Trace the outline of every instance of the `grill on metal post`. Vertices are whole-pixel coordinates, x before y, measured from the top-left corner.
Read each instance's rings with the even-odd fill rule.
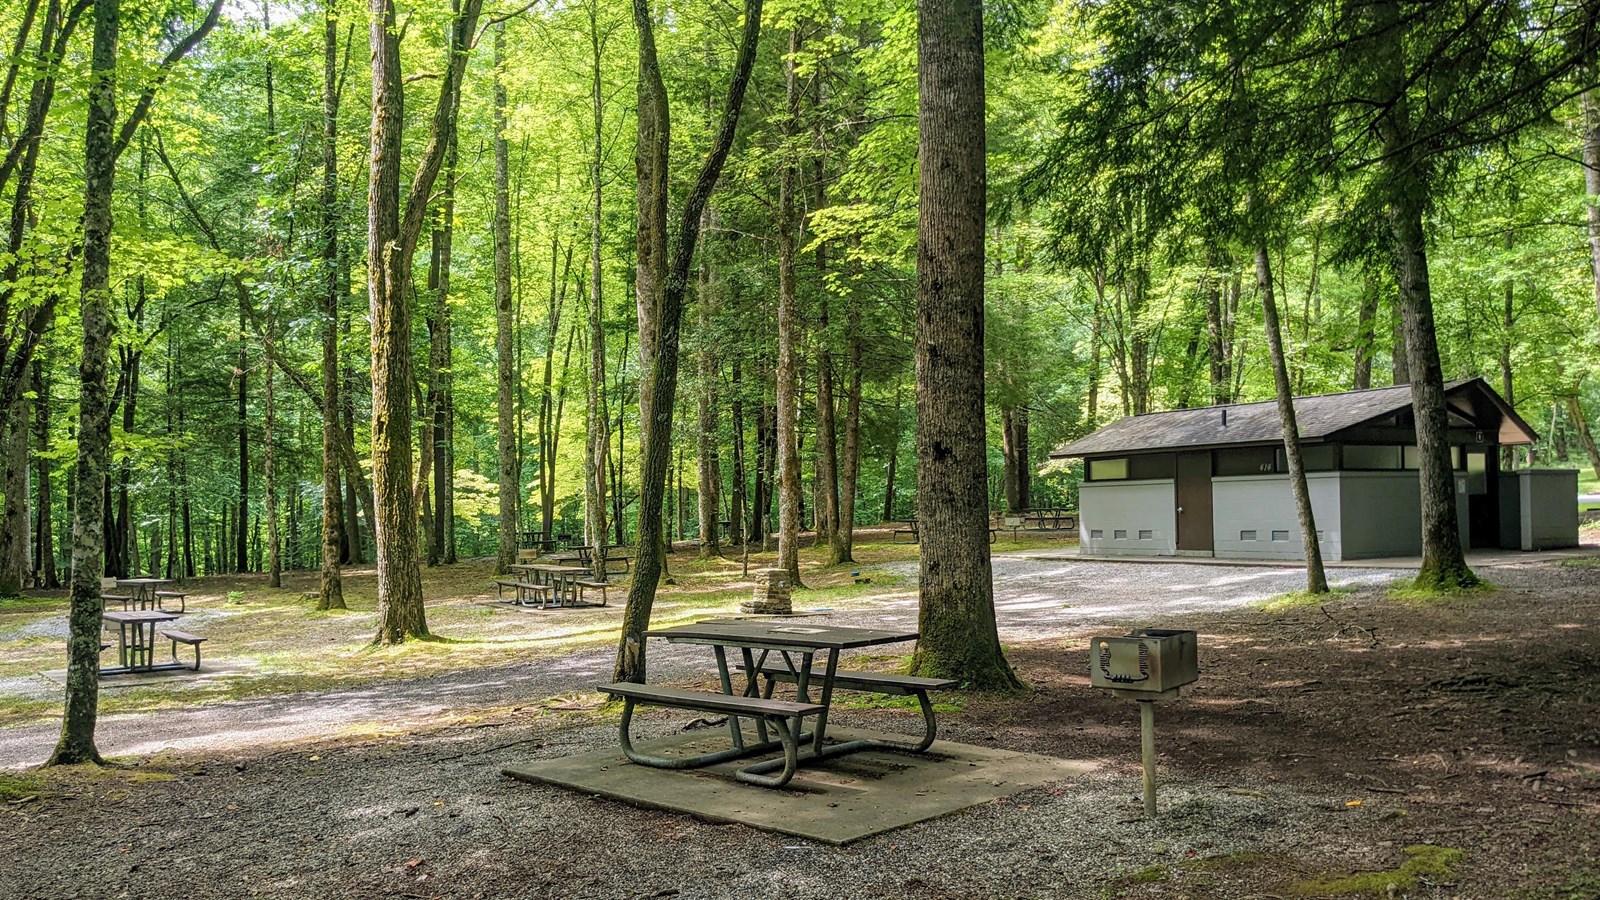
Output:
[[[1156,817],[1154,726],[1154,702],[1177,699],[1181,688],[1198,680],[1196,631],[1145,628],[1134,630],[1125,636],[1097,637],[1091,640],[1090,669],[1091,685],[1112,691],[1113,695],[1139,701],[1140,710],[1144,805],[1147,816]]]

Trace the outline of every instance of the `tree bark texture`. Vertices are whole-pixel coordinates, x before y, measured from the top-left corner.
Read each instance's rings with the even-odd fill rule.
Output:
[[[802,44],[797,26],[790,31],[789,52],[785,58],[786,98],[787,110],[783,130],[786,144],[779,172],[779,197],[777,210],[778,256],[778,279],[776,403],[779,526],[777,567],[788,571],[792,585],[799,586],[798,542],[801,523],[801,462],[798,445],[797,424],[798,413],[796,344],[799,339],[798,295],[795,268],[796,245],[799,241],[796,190],[799,168],[792,145],[798,119],[800,94],[794,59]]]
[[[411,406],[413,399],[410,290],[412,256],[425,221],[429,199],[455,125],[460,81],[465,67],[468,43],[474,31],[483,0],[466,0],[452,27],[449,61],[445,69],[427,143],[419,160],[403,211],[400,196],[403,107],[403,86],[393,0],[371,0],[372,102],[368,204],[368,272],[372,339],[372,452],[379,619],[376,642],[393,643],[427,635],[418,553],[418,520],[411,459]]]
[[[641,345],[641,383],[644,445],[641,457],[638,546],[635,570],[624,613],[615,672],[616,681],[644,682],[645,670],[645,634],[663,566],[662,523],[666,476],[671,456],[671,432],[676,393],[678,347],[683,300],[699,232],[700,218],[729,155],[755,58],[763,0],[745,0],[744,29],[718,132],[687,199],[659,298],[639,294],[641,312],[648,305],[660,311],[652,331],[655,343],[648,351]],[[653,24],[647,0],[634,0],[635,25],[639,33],[640,93],[637,159],[658,158],[661,164],[661,180],[639,178],[638,223],[640,282],[646,277],[644,244],[654,242],[653,253],[664,259],[664,215],[656,206],[665,204],[666,95],[655,53]],[[662,194],[651,199],[645,196],[659,188]],[[653,121],[651,110],[659,110],[660,120]],[[641,338],[646,334],[641,316]]]
[[[911,667],[917,675],[956,678],[975,688],[1011,689],[1020,685],[998,643],[988,538],[983,329],[986,200],[983,20],[981,0],[918,0],[918,51],[920,134],[920,190],[917,253],[917,316],[915,336],[919,532],[921,536],[919,642]]]
[[[323,180],[321,187],[323,290],[321,341],[322,345],[321,389],[322,482],[321,569],[317,609],[324,610],[347,608],[342,591],[341,557],[345,540],[339,457],[340,421],[339,320],[342,279],[340,273],[338,171],[338,121],[339,91],[337,66],[338,18],[335,2],[328,0],[324,10],[323,102],[322,142]]]
[[[1596,88],[1591,88],[1581,93],[1582,131],[1582,158],[1586,191],[1587,234],[1590,250],[1593,294],[1597,312],[1600,316],[1600,100],[1596,96]]]
[[[506,137],[507,119],[507,90],[501,75],[505,58],[505,23],[495,25],[494,44],[495,61],[493,93],[494,139],[494,200],[493,223],[494,255],[494,291],[496,310],[498,504],[499,509],[497,574],[505,574],[516,560],[521,487],[517,464],[516,380],[511,275],[511,240],[509,186],[509,149]]]
[[[700,255],[696,333],[697,383],[697,457],[699,554],[701,558],[720,556],[720,468],[717,450],[719,428],[717,386],[719,375],[718,354],[712,329],[719,288],[717,278],[709,258],[708,248],[703,248]],[[716,224],[716,209],[709,203],[703,216],[702,232],[709,234]]]
[[[588,6],[591,58],[591,99],[594,131],[590,162],[591,188],[588,319],[589,355],[586,394],[587,423],[585,457],[585,540],[599,553],[607,542],[606,469],[610,453],[609,420],[606,391],[606,357],[602,255],[603,225],[604,148],[603,143],[604,110],[601,71],[602,57],[598,16],[599,0],[591,0]]]
[[[1479,583],[1465,561],[1457,516],[1454,474],[1448,440],[1448,418],[1430,289],[1423,216],[1428,187],[1425,161],[1415,158],[1406,75],[1404,33],[1396,0],[1386,0],[1375,7],[1377,25],[1383,29],[1380,82],[1389,113],[1378,120],[1377,131],[1387,153],[1382,172],[1389,225],[1393,241],[1405,346],[1416,426],[1422,515],[1422,564],[1416,581],[1420,587],[1451,589]]]
[[[32,570],[29,557],[31,530],[29,518],[30,470],[28,460],[31,426],[29,411],[32,404],[24,395],[15,401],[0,435],[0,447],[4,447],[5,469],[0,479],[0,492],[4,493],[3,515],[0,519],[0,597],[18,596],[27,585]]]
[[[104,557],[104,485],[108,475],[110,430],[106,372],[113,327],[110,315],[110,253],[115,165],[113,130],[116,118],[116,66],[120,10],[118,0],[97,0],[94,7],[94,27],[85,140],[85,195],[83,220],[82,331],[77,459],[65,707],[60,737],[50,760],[50,764],[101,763],[94,739],[98,697],[99,659],[103,606],[100,583]]]
[[[1255,251],[1257,282],[1262,299],[1266,334],[1273,370],[1277,406],[1282,427],[1291,489],[1301,530],[1306,564],[1307,592],[1313,594],[1328,593],[1328,588],[1313,511],[1304,469],[1294,401],[1294,393],[1286,363],[1269,253],[1264,243],[1258,245]]]

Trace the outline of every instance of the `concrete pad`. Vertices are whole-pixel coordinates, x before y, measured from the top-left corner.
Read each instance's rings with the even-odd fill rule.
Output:
[[[617,747],[505,768],[504,774],[523,781],[550,784],[651,808],[686,813],[711,822],[730,823],[841,845],[1045,785],[1080,777],[1095,768],[1094,763],[939,741],[925,754],[869,750],[804,767],[784,789],[765,788],[735,781],[733,771],[754,761],[746,758],[695,770],[666,770],[631,764]],[[641,752],[670,757],[694,755],[728,747],[728,730],[709,727],[637,744]],[[891,736],[857,729],[829,729],[830,742]]]

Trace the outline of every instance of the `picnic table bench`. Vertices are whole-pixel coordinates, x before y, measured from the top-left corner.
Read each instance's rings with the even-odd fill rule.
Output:
[[[550,585],[538,584],[519,579],[496,579],[497,600],[504,600],[504,589],[511,588],[515,591],[513,602],[517,605],[537,605],[543,609],[547,603],[552,589]]]
[[[198,672],[201,662],[201,650],[200,646],[207,638],[186,632],[174,630],[161,631],[159,635],[170,640],[173,663],[182,663],[177,654],[177,647],[181,643],[194,648],[195,660],[192,669]]]
[[[920,527],[916,518],[904,520],[906,527],[893,530],[892,539],[904,534],[910,536],[909,544],[920,544]],[[988,542],[993,545],[997,540],[999,528],[990,526]]]
[[[1025,523],[1034,523],[1039,530],[1049,528],[1058,530],[1063,528],[1076,529],[1078,516],[1076,511],[1061,507],[1031,508],[1025,512],[1023,517]]]
[[[107,611],[102,615],[105,622],[119,626],[118,652],[120,665],[100,669],[102,677],[130,673],[141,673],[174,669],[189,669],[198,671],[201,663],[200,644],[207,639],[191,633],[173,630],[157,632],[158,625],[177,620],[178,614],[155,609]],[[158,636],[172,641],[172,663],[155,663],[154,652]],[[177,657],[177,646],[181,643],[195,648],[195,661],[192,667]],[[109,643],[102,642],[102,650],[109,648]]]
[[[766,775],[749,771],[748,767],[734,772],[738,780],[762,786],[780,787],[792,779],[799,766],[799,744],[802,737],[802,720],[808,716],[820,716],[827,708],[821,704],[796,702],[629,683],[614,683],[600,689],[624,700],[620,738],[622,749],[629,760],[638,764],[667,769],[694,768],[780,747],[784,753],[782,771],[777,775]],[[747,747],[741,739],[730,749],[688,758],[665,758],[642,753],[632,745],[630,727],[634,707],[639,704],[755,718],[773,726],[778,736],[778,741],[764,741]]]
[[[935,740],[937,729],[936,717],[928,691],[955,688],[959,682],[952,679],[941,679],[857,670],[837,670],[834,674],[833,687],[838,689],[898,696],[913,696],[917,698],[924,720],[924,734],[918,742],[883,742],[914,753],[926,750]],[[761,665],[758,672],[766,680],[762,696],[770,698],[778,682],[799,685],[800,673],[793,667],[782,662],[771,662]],[[825,670],[813,667],[808,674],[808,681],[822,679],[826,674]]]

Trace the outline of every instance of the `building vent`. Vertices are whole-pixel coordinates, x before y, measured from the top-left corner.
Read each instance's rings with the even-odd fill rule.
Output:
[[[1114,532],[1114,539],[1123,540],[1127,538],[1127,531],[1123,529],[1116,529]]]
[[[1103,539],[1103,530],[1099,529],[1090,529],[1090,538],[1093,540]]]
[[[1240,541],[1253,541],[1257,540],[1257,532],[1254,530],[1244,530],[1240,532]]]
[[[1139,540],[1153,540],[1153,530],[1139,530]]]
[[[1275,542],[1285,542],[1289,540],[1289,532],[1286,530],[1273,530],[1271,540]]]

